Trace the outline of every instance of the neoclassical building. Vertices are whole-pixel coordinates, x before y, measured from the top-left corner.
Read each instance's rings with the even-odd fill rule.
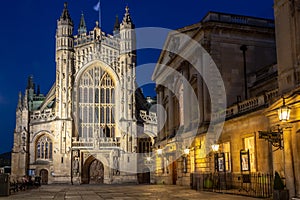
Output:
[[[274,21],[265,19],[213,12],[209,12],[200,22],[177,30],[170,33],[165,44],[166,51],[162,51],[152,77],[157,83],[157,95],[158,103],[164,106],[165,111],[158,111],[158,135],[155,147],[163,149],[165,153],[163,158],[159,156],[156,163],[157,168],[156,177],[157,182],[163,182],[169,184],[190,185],[190,173],[206,173],[214,171],[213,160],[210,146],[215,142],[219,142],[220,135],[224,135],[221,127],[219,133],[214,129],[220,117],[223,121],[232,117],[230,111],[225,115],[224,110],[231,106],[240,106],[242,109],[234,107],[233,111],[240,110],[247,113],[256,100],[249,100],[254,97],[274,94],[273,90],[277,88],[276,77],[276,55]],[[231,143],[226,143],[227,158],[231,157],[229,150],[235,148],[237,153],[244,147],[236,147]],[[188,159],[183,155],[186,148],[190,149]],[[229,172],[235,169],[232,164],[227,163]],[[239,158],[239,155],[232,155],[232,158]],[[166,115],[166,121],[160,119]],[[235,162],[237,172],[239,164]],[[213,127],[212,120],[217,120]],[[241,140],[242,145],[243,137],[238,136]],[[199,44],[199,48],[194,46]],[[169,69],[174,69],[177,73]],[[248,133],[252,133],[249,129]],[[224,143],[230,141],[228,139]]]
[[[140,91],[136,87],[136,78],[135,69],[136,65],[135,38],[135,29],[127,6],[121,24],[117,18],[112,35],[104,33],[97,22],[93,30],[88,32],[83,14],[78,28],[78,34],[74,36],[74,25],[65,2],[62,13],[57,21],[56,38],[56,80],[47,95],[40,94],[39,89],[35,89],[32,77],[28,78],[28,85],[23,96],[20,92],[16,115],[16,126],[14,134],[14,140],[12,158],[12,179],[26,175],[41,176],[43,183],[110,183],[137,182],[137,173],[139,168],[148,168],[139,165],[138,158],[136,153],[145,151],[139,148],[138,141],[138,135],[143,133],[143,124],[136,108],[140,110],[145,109],[145,101]],[[148,141],[148,152],[152,143],[151,139],[144,139]]]
[[[158,135],[154,147],[157,152],[155,178],[157,183],[173,184],[190,186],[195,189],[200,189],[246,195],[258,197],[271,197],[273,192],[273,177],[275,172],[279,173],[289,194],[289,199],[300,199],[300,185],[299,168],[300,164],[299,127],[299,58],[300,40],[299,36],[300,18],[300,1],[274,0],[275,21],[266,19],[210,12],[197,24],[185,27],[170,33],[165,43],[165,50],[161,54],[152,77],[157,83],[157,99],[159,104],[163,105],[165,110],[158,110]],[[186,42],[180,34],[185,34],[202,45],[203,49],[198,48],[196,52],[191,42]],[[222,90],[218,77],[218,73],[210,74],[213,67],[217,68],[222,78],[225,94],[216,93]],[[282,120],[282,109],[290,108],[290,119]],[[222,103],[225,99],[227,104],[221,109],[213,111],[213,105]],[[222,102],[215,101],[214,96],[219,98]],[[210,87],[211,81],[216,88]],[[195,101],[191,104],[193,97]]]

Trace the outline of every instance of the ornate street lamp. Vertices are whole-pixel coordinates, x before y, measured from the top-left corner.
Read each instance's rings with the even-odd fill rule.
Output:
[[[283,128],[289,128],[292,126],[287,123],[282,123],[284,124],[277,124],[276,126],[272,126],[269,130],[265,131],[258,131],[259,133],[259,137],[260,139],[264,139],[271,143],[272,145],[273,146],[278,148],[279,149],[284,149],[283,136]],[[289,120],[290,116],[291,108],[286,105],[285,104],[285,99],[283,96],[283,104],[278,110],[278,117],[281,122],[286,122]]]
[[[183,173],[187,173],[188,172],[187,165],[187,161],[188,163],[187,158],[190,152],[190,149],[186,146],[184,150],[183,148],[183,151],[184,155],[182,156],[183,162]]]
[[[186,156],[189,155],[190,150],[187,146],[184,150],[184,153]]]
[[[158,147],[157,152],[158,155],[162,155],[163,151],[160,147]]]
[[[147,156],[146,159],[149,163],[152,159],[150,156]]]
[[[219,148],[219,144],[215,143],[216,144],[212,144],[212,147],[211,145],[213,152],[218,152]]]
[[[290,116],[291,108],[285,105],[285,100],[283,97],[283,104],[278,110],[278,114],[279,120],[283,122],[287,122],[288,121]]]

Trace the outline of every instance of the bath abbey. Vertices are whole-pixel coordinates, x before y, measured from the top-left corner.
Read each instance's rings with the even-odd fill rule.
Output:
[[[117,18],[114,27],[113,34],[105,34],[97,22],[92,31],[87,31],[84,15],[82,14],[78,29],[78,34],[74,35],[74,25],[65,2],[61,15],[57,21],[56,38],[56,80],[49,92],[45,95],[41,94],[38,86],[37,90],[33,78],[29,77],[27,87],[24,94],[20,93],[16,114],[16,126],[14,134],[14,140],[12,158],[12,177],[17,179],[27,174],[33,176],[40,176],[42,183],[110,183],[137,182],[137,170],[146,166],[138,166],[137,152],[151,149],[150,148],[152,142],[150,137],[139,137],[143,125],[140,119],[139,112],[144,106],[144,99],[142,94],[136,87],[136,81],[135,69],[136,61],[134,25],[127,6],[121,24]]]

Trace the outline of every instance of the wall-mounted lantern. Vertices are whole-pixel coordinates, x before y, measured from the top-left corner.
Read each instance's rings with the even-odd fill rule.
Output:
[[[218,152],[219,148],[219,144],[215,143],[216,144],[212,144],[212,147],[211,145],[213,152]]]
[[[283,122],[287,122],[289,120],[290,116],[291,108],[286,105],[285,104],[285,98],[283,98],[283,104],[278,110],[278,114],[279,120]]]
[[[272,145],[273,146],[278,148],[279,149],[284,149],[283,140],[283,128],[290,128],[290,124],[286,123],[281,125],[277,124],[277,125],[270,128],[270,130],[264,131],[258,131],[259,133],[259,137],[260,139],[264,139],[271,143]],[[286,105],[285,103],[285,99],[283,96],[283,105],[277,110],[278,112],[278,117],[281,122],[286,122],[289,120],[290,116],[291,108]]]
[[[163,151],[160,147],[158,147],[157,152],[158,155],[162,155]]]

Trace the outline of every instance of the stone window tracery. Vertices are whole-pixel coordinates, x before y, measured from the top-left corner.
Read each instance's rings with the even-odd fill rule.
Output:
[[[99,67],[94,67],[85,71],[82,75],[79,83],[78,106],[79,127],[78,134],[79,132],[79,137],[88,139],[89,138],[115,137],[115,122],[114,118],[115,108],[115,86],[113,81],[108,73],[104,71]]]
[[[51,139],[47,136],[45,135],[41,137],[40,137],[37,142],[36,145],[36,158],[39,159],[52,159],[53,144]]]

